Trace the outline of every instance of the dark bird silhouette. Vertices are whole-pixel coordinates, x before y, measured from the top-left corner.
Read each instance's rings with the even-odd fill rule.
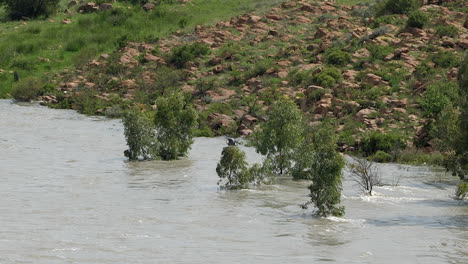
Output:
[[[236,146],[238,143],[234,138],[228,137],[226,135],[226,138],[228,146]]]

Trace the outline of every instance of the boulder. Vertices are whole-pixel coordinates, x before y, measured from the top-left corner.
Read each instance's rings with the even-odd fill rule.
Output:
[[[148,3],[144,4],[142,8],[146,11],[147,11],[147,12],[152,10],[155,9],[156,5],[155,7],[155,4],[151,3]]]
[[[382,77],[376,75],[371,73],[369,73],[365,75],[363,79],[364,82],[373,85],[378,85],[382,83]]]
[[[102,3],[104,4],[100,4],[98,7],[100,11],[112,10],[113,9],[113,5],[109,3]]]
[[[370,115],[375,113],[378,111],[371,109],[361,109],[356,115],[357,120],[361,122],[363,122],[367,119],[368,119]]]
[[[99,10],[99,7],[93,2],[87,2],[82,5],[78,7],[77,11],[81,13],[91,13]]]
[[[216,113],[214,113],[208,116],[208,122],[211,128],[217,130],[224,127],[225,128],[230,127],[236,123],[234,119],[231,118],[231,117],[224,114]]]

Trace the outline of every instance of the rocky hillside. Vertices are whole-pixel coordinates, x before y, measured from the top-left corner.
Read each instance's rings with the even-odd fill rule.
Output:
[[[39,98],[46,104],[58,108],[72,108],[87,114],[101,114],[117,116],[127,109],[137,107],[144,111],[157,107],[153,102],[158,97],[170,91],[181,91],[191,98],[199,111],[200,135],[236,134],[249,135],[265,117],[270,105],[279,97],[286,95],[294,99],[313,125],[326,120],[334,123],[340,136],[341,150],[358,149],[363,138],[374,132],[393,135],[402,139],[408,148],[415,146],[431,151],[438,148],[434,142],[435,138],[429,130],[429,125],[435,125],[447,107],[455,108],[457,67],[468,45],[468,3],[464,1],[439,1],[435,4],[428,3],[420,8],[424,25],[418,25],[418,15],[409,19],[407,15],[397,14],[375,16],[375,5],[363,4],[354,6],[342,5],[332,2],[308,0],[285,2],[264,15],[245,14],[209,27],[197,26],[188,34],[176,34],[153,43],[122,42],[121,49],[114,53],[101,55],[79,69],[63,72],[55,76],[56,89]]]

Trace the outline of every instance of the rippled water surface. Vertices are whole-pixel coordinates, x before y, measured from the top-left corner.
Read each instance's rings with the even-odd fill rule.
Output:
[[[449,199],[454,189],[455,179],[439,170],[421,167],[386,165],[381,168],[386,183],[399,183],[395,186],[378,187],[374,197],[363,196],[345,174],[343,202],[347,212],[344,218],[315,218],[297,206],[307,200],[307,183],[281,179],[278,184],[253,190],[233,191],[220,191],[217,187],[216,162],[225,143],[222,138],[197,138],[188,159],[171,162],[147,162],[127,163],[123,156],[125,145],[121,123],[117,120],[83,116],[71,111],[53,110],[35,105],[19,105],[0,99],[0,263],[36,263],[40,264],[67,263],[93,264],[116,263],[402,263],[468,263],[468,204]],[[250,161],[261,160],[252,149],[246,149]]]

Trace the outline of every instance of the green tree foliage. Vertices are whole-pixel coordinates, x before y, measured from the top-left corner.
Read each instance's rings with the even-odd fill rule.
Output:
[[[273,105],[266,122],[262,124],[259,131],[255,132],[252,138],[252,143],[256,148],[257,152],[267,156],[267,159],[272,165],[273,172],[279,174],[286,174],[291,167],[293,155],[297,148],[302,144],[304,137],[303,138],[304,127],[302,114],[293,101],[284,98],[279,100]]]
[[[218,186],[219,184],[224,181],[223,187],[231,189],[238,189],[247,188],[252,179],[251,175],[248,170],[247,163],[245,159],[245,153],[236,146],[228,146],[223,149],[221,159],[219,163],[217,164],[216,171],[220,179],[218,182]]]
[[[456,195],[459,199],[463,199],[468,192],[468,143],[468,54],[466,54],[458,73],[459,91],[461,110],[459,125],[459,136],[454,147],[455,152],[446,159],[445,163],[445,167],[452,172],[454,176],[458,176],[462,181],[457,189]]]
[[[193,137],[197,123],[197,116],[193,107],[187,103],[182,95],[175,93],[169,96],[157,98],[156,102],[157,108],[155,116],[156,137],[159,144],[159,156],[164,160],[169,160],[176,159],[187,154],[193,141]]]
[[[220,161],[217,165],[216,171],[220,179],[217,184],[222,186],[223,188],[230,189],[244,189],[249,187],[249,185],[269,184],[273,182],[268,166],[268,161],[263,167],[259,164],[255,164],[250,168],[247,167],[247,163],[245,159],[245,153],[236,146],[230,146],[223,148],[223,149]]]
[[[351,62],[352,57],[350,53],[342,50],[338,48],[331,48],[325,52],[325,56],[327,61],[329,64],[338,65],[345,65]]]
[[[396,14],[406,14],[413,10],[414,10],[421,6],[422,2],[423,1],[417,0],[386,0],[379,3],[377,9],[377,15],[379,16],[383,15]]]
[[[18,20],[24,17],[33,18],[41,16],[47,17],[52,14],[58,9],[58,5],[61,0],[0,0],[0,5],[3,4],[6,8],[9,15],[11,19]]]
[[[130,111],[124,115],[123,120],[124,129],[124,133],[129,149],[124,152],[125,156],[129,158],[129,160],[137,160],[141,159],[144,160],[148,159],[157,158],[157,154],[158,148],[156,139],[155,134],[155,128],[152,113],[142,113],[139,111]]]
[[[388,153],[393,153],[397,152],[405,147],[404,141],[401,135],[394,133],[382,133],[373,131],[375,132],[371,132],[364,137],[362,141],[361,149],[365,157],[366,156],[371,156],[380,151]]]
[[[15,86],[12,92],[12,94],[13,98],[17,101],[26,102],[28,102],[35,99],[43,93],[42,91],[44,87],[44,83],[39,79],[37,78],[29,77],[19,81]]]
[[[419,101],[419,103],[424,111],[424,115],[427,117],[434,117],[441,113],[443,110],[457,100],[457,85],[455,82],[441,81],[442,82],[437,82],[428,86],[423,96]]]
[[[192,44],[180,46],[173,49],[171,55],[169,59],[171,63],[173,63],[176,67],[180,68],[183,68],[188,61],[191,61],[200,56],[208,54],[209,50],[208,46],[203,44],[197,43]]]
[[[407,23],[407,27],[423,28],[427,23],[429,20],[429,18],[426,13],[423,12],[419,10],[415,10],[415,11],[410,12],[409,17]]]
[[[320,216],[326,216],[330,215],[337,216],[342,216],[344,213],[344,207],[338,206],[341,200],[342,180],[342,171],[345,165],[345,160],[336,149],[336,136],[333,127],[329,125],[325,125],[314,131],[309,139],[300,150],[296,160],[296,165],[293,171],[294,178],[300,178],[312,180],[312,184],[309,186],[310,194],[310,201],[301,206],[306,209],[309,204],[313,204],[317,209],[316,214]]]

